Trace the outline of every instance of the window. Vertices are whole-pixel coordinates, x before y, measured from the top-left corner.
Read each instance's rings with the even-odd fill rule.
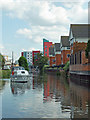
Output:
[[[52,48],[52,45],[51,46]]]
[[[54,62],[55,62],[55,59],[51,60]]]
[[[47,55],[47,53],[44,54]]]
[[[45,52],[47,52],[47,49],[45,49]]]
[[[47,48],[47,46],[44,47]]]
[[[70,47],[67,47],[67,49],[70,49]]]
[[[70,54],[67,54],[67,58],[71,57],[70,56]]]

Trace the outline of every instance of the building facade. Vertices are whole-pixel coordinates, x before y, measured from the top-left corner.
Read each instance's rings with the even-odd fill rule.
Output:
[[[21,54],[21,56],[24,56],[27,60],[28,66],[31,66],[33,62],[32,56],[32,52],[30,51],[23,51]]]
[[[60,65],[61,63],[61,52],[60,47],[60,43],[55,43],[54,47],[55,57],[55,62],[56,66]]]
[[[43,39],[43,56],[44,54],[44,44],[45,42],[49,42],[50,41],[44,38]]]
[[[41,52],[39,51],[32,51],[32,56],[33,64],[34,66],[34,59],[37,60],[37,54]]]
[[[61,64],[66,64],[68,60],[69,62],[70,58],[70,47],[69,36],[61,36],[61,41],[60,45],[61,53]]]
[[[55,66],[55,61],[56,63],[55,56],[54,47],[50,47],[49,50],[49,65],[51,66]]]
[[[49,48],[52,47],[52,42],[44,42],[44,56],[47,56],[49,59]]]
[[[89,74],[90,70],[90,65],[88,64],[88,60],[85,55],[85,50],[87,46],[87,43],[90,38],[90,34],[87,33],[90,32],[90,30],[88,28],[90,25],[90,24],[71,24],[70,27],[69,38],[71,51],[70,55],[71,53],[70,58],[70,73],[82,73]]]

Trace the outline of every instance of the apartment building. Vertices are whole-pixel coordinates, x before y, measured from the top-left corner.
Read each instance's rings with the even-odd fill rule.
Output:
[[[69,36],[61,36],[60,48],[61,50],[61,64],[65,64],[66,62],[70,60],[70,45]]]
[[[29,66],[32,65],[33,61],[32,56],[32,52],[30,51],[23,51],[21,54],[21,56],[24,56],[27,60],[27,62]]]

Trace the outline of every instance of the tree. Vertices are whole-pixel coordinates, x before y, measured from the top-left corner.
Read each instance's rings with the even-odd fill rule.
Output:
[[[4,57],[2,57],[4,56],[0,54],[0,68],[4,69],[5,61]]]
[[[34,66],[37,67],[38,65],[39,70],[42,71],[42,70],[45,64],[46,66],[48,59],[46,56],[42,56],[42,53],[38,53],[37,55],[37,59],[34,58]]]
[[[25,68],[25,70],[28,70],[29,71],[27,60],[25,57],[21,56],[18,61],[19,62],[19,66],[21,66]]]
[[[90,47],[90,40],[88,40],[87,47],[85,51],[86,57],[87,59],[89,57]]]

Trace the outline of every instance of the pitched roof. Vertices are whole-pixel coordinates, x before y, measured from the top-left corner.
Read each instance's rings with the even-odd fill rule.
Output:
[[[90,37],[90,24],[71,24],[70,27],[70,32],[72,29],[72,32],[74,37],[79,37],[77,38],[82,37]]]
[[[61,39],[62,47],[70,47],[69,36],[61,36]]]
[[[59,52],[60,50],[60,43],[55,43],[54,48],[55,46],[55,52]]]
[[[50,47],[49,50],[49,55],[51,55],[55,56],[54,47]]]

